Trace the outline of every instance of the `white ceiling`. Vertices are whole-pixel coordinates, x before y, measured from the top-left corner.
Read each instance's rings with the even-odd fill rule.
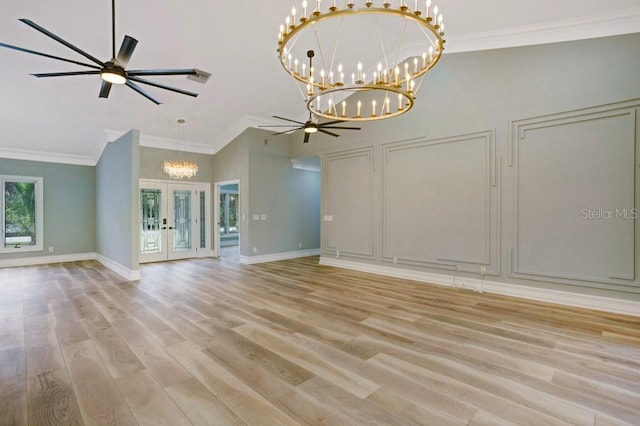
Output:
[[[183,116],[189,121],[184,133],[191,150],[213,154],[249,126],[269,122],[272,115],[303,118],[306,111],[299,93],[279,64],[276,55],[276,38],[279,26],[294,5],[300,10],[301,0],[233,1],[190,0],[186,1],[121,0],[116,3],[117,46],[126,33],[140,40],[128,68],[199,68],[211,73],[211,79],[205,85],[180,77],[157,77],[152,80],[201,93],[196,99],[159,89],[144,87],[165,103],[158,107],[127,87],[113,87],[109,99],[99,99],[100,76],[85,76],[38,79],[28,74],[39,72],[74,71],[79,67],[50,59],[0,48],[0,157],[66,162],[80,164],[95,164],[109,136],[134,128],[141,130],[144,145],[175,148],[177,133],[176,119]],[[437,0],[446,20],[447,53],[507,47],[640,32],[640,0],[526,0]],[[28,18],[100,59],[111,59],[110,0],[4,1],[0,7],[0,42],[81,61],[82,57],[20,22],[18,18]]]

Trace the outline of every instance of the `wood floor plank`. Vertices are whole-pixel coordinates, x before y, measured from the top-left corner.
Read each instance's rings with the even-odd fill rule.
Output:
[[[261,346],[233,331],[223,331],[215,334],[215,344],[205,350],[204,353],[214,353],[219,355],[221,350],[225,349],[224,354],[240,355],[257,363],[276,377],[281,379],[292,386],[296,386],[313,377],[313,373]]]
[[[25,353],[24,348],[18,347],[12,348],[0,349],[0,424],[5,425],[26,425],[28,420],[27,417],[27,393],[26,372]]]
[[[361,377],[343,368],[333,365],[332,363],[297,345],[289,344],[281,338],[271,332],[265,327],[256,326],[247,324],[233,329],[236,332],[258,344],[299,365],[309,371],[335,384],[340,386],[349,392],[360,398],[365,398],[380,387],[379,385]]]
[[[194,425],[218,425],[222,426],[231,425],[244,425],[245,423],[237,416],[219,399],[211,392],[199,381],[195,379],[191,379],[169,386],[165,390],[168,394]]]
[[[28,378],[28,399],[29,425],[66,425],[83,424],[82,417],[72,385],[67,373],[66,367],[60,369],[38,374]]]
[[[164,388],[193,378],[173,357],[171,357],[163,346],[146,333],[146,330],[133,319],[122,318],[113,322],[113,326],[123,338],[138,358],[152,375]]]
[[[50,314],[31,316],[26,318],[24,326],[25,338],[25,345],[28,377],[35,376],[52,371],[66,368],[62,354],[51,319]]]
[[[73,384],[84,421],[88,423],[101,424],[137,425],[137,422],[101,360],[90,340],[80,342],[63,344],[62,348],[65,360],[70,372],[71,380]]]
[[[215,360],[273,404],[278,407],[290,417],[301,424],[348,424],[351,420],[337,411],[332,409],[299,391],[295,385],[277,379],[284,376],[290,376],[290,374],[276,374],[267,362],[266,364],[250,356],[238,357],[234,349],[225,345],[217,345],[204,351],[205,354]],[[315,376],[310,375],[307,380]]]
[[[182,412],[146,370],[142,370],[116,379],[116,383],[129,407],[140,424],[159,425],[175,426],[191,424]]]
[[[542,393],[516,382],[501,377],[479,372],[472,368],[448,359],[432,355],[427,356],[436,364],[430,370],[447,371],[447,375],[472,384],[476,387],[487,390],[504,398],[544,413],[548,414],[568,423],[578,425],[593,425],[595,418],[595,414],[589,410],[556,397]],[[419,374],[423,367],[391,357],[385,354],[380,354],[370,360],[396,368],[403,369],[409,376]],[[423,374],[430,374],[424,370]]]
[[[202,383],[218,398],[231,409],[234,414],[249,424],[286,425],[293,425],[297,423],[279,409],[266,400],[254,390],[228,371],[221,365],[205,355],[195,344],[186,341],[167,348],[170,352],[188,371]]]

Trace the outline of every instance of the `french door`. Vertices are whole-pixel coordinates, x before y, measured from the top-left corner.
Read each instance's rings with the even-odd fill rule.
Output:
[[[209,184],[183,183],[174,183],[140,180],[140,263],[189,258],[206,255],[210,246],[209,219]]]

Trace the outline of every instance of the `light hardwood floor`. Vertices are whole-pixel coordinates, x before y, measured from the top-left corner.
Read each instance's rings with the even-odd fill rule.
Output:
[[[239,424],[282,425],[297,424],[548,425],[555,424],[600,425],[640,424],[640,318],[594,312],[422,284],[321,266],[315,257],[249,266],[211,259],[144,265],[141,282],[125,282],[94,261],[0,270],[0,425],[105,424]]]

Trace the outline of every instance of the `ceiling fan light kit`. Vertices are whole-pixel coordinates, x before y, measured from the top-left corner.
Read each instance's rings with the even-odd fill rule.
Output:
[[[437,5],[432,5],[432,0],[363,2],[345,1],[341,9],[337,1],[303,0],[301,10],[293,8],[279,29],[277,46],[278,58],[284,69],[294,80],[303,94],[310,112],[317,116],[332,120],[351,121],[368,121],[392,118],[408,112],[413,106],[416,95],[428,71],[434,67],[443,53],[445,41],[443,17]],[[321,66],[307,69],[303,51],[312,46],[319,52]],[[343,27],[357,28],[361,38],[356,40],[350,32],[350,37],[341,37]],[[364,63],[361,59],[365,52],[376,51],[376,57],[373,61]],[[407,58],[407,52],[415,52],[419,48],[421,52]]]
[[[121,85],[127,83],[127,77],[125,72],[123,68],[113,61],[108,61],[102,69],[101,68],[100,74],[103,80],[109,83]]]
[[[137,83],[151,86],[193,97],[198,97],[197,93],[157,83],[141,78],[144,76],[180,75],[201,77],[211,75],[203,71],[194,68],[184,69],[154,69],[132,70],[127,71],[126,67],[133,53],[138,41],[132,37],[126,35],[116,57],[115,28],[115,0],[112,0],[112,58],[104,63],[100,60],[28,19],[19,19],[24,23],[84,57],[92,62],[91,64],[64,58],[0,42],[0,47],[7,48],[85,67],[91,70],[79,71],[31,74],[39,78],[87,75],[94,75],[99,74],[103,81],[99,94],[99,98],[107,98],[113,84],[127,86],[157,105],[162,103],[141,87]]]

